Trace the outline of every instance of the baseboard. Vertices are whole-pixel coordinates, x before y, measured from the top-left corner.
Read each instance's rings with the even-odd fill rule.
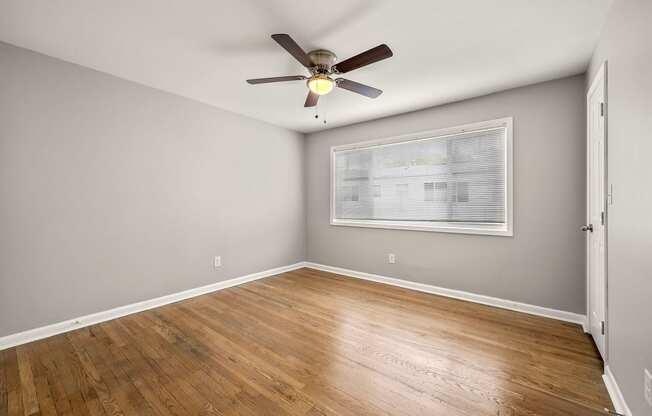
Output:
[[[155,298],[76,318],[6,336],[0,338],[0,350],[5,349],[70,331],[146,310],[216,291],[271,276],[305,267],[305,262],[300,262],[294,264],[271,269],[231,279]]]
[[[384,276],[310,262],[306,262],[305,267],[357,278],[391,285],[414,290],[472,302],[496,307],[574,323],[586,328],[586,319],[585,315],[517,302],[499,298],[476,294],[464,291],[451,289]]]
[[[0,350],[12,347],[106,321],[216,291],[304,267],[391,285],[424,292],[502,308],[579,324],[586,330],[586,320],[584,315],[537,306],[468,292],[408,281],[400,279],[309,262],[300,262],[294,264],[267,270],[156,298],[135,303],[96,313],[9,335],[0,338]]]
[[[615,411],[626,416],[632,416],[632,413],[626,403],[623,395],[615,379],[615,378],[608,365],[605,365],[603,379],[612,402],[614,406]]]

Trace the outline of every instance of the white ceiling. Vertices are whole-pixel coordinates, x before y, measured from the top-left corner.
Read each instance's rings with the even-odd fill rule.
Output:
[[[327,118],[329,128],[584,72],[612,0],[425,0],[421,1],[337,0],[324,1],[268,0],[0,0],[0,40],[291,129],[307,132],[326,128],[314,118],[314,110],[302,108],[307,91],[303,81],[252,86],[245,83],[246,78],[306,74],[306,70],[269,37],[274,33],[288,33],[307,51],[318,48],[331,49],[342,60],[381,43],[389,44],[395,57],[346,74],[347,78],[382,89],[385,93],[374,100],[340,89],[320,99],[319,112]]]

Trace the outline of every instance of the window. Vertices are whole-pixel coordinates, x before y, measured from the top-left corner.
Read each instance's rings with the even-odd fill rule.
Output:
[[[354,185],[352,186],[343,186],[341,190],[341,200],[344,202],[355,202],[359,201],[358,185]]]
[[[406,209],[408,202],[408,184],[397,184],[396,187],[396,191],[398,196],[399,204],[399,208],[402,212]]]
[[[331,224],[336,225],[498,235],[512,235],[512,118],[496,120],[408,136],[332,148],[331,189]]]
[[[447,194],[448,186],[447,182],[436,182],[435,185],[435,200],[440,202],[448,200],[447,199]]]
[[[434,201],[434,183],[432,182],[428,182],[424,183],[424,201]]]
[[[456,185],[456,199],[458,203],[467,202],[469,202],[469,183],[467,182],[457,182]]]

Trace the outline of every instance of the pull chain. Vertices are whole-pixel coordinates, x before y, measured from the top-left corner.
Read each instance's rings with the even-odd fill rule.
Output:
[[[324,107],[323,116],[323,123],[324,125],[327,123],[326,116],[326,112]],[[319,107],[319,103],[318,101],[317,107]]]
[[[319,118],[319,101],[315,107],[315,113],[314,118],[317,119]],[[323,123],[324,125],[328,123],[327,122],[325,115],[323,118]],[[324,112],[325,114],[325,111]]]

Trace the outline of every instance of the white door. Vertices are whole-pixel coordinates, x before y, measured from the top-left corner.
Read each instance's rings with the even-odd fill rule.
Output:
[[[605,164],[606,134],[606,71],[604,63],[595,78],[587,95],[587,208],[587,223],[582,229],[587,232],[587,270],[588,318],[589,330],[604,360],[606,359],[605,348],[607,294],[606,287],[606,200],[605,196],[606,170]]]

